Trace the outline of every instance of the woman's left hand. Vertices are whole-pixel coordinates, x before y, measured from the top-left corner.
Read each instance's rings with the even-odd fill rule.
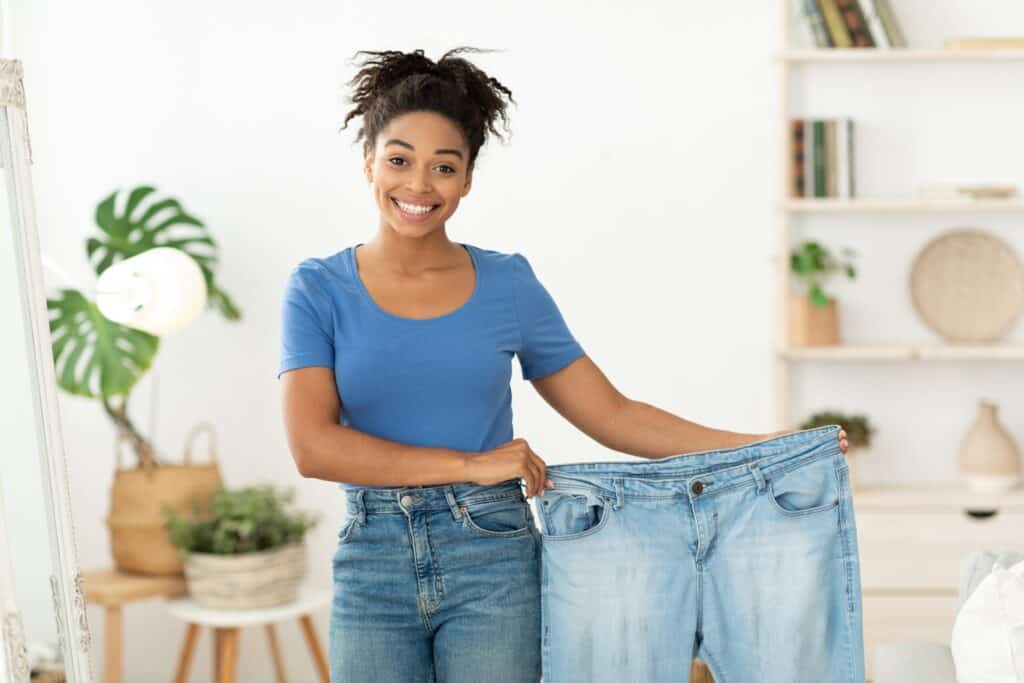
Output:
[[[844,429],[841,429],[838,435],[841,451],[845,454],[848,449],[847,435]],[[772,438],[802,430],[782,430],[777,432],[769,433],[765,438]]]

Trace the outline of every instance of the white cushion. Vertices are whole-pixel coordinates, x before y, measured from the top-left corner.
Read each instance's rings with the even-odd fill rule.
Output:
[[[992,570],[978,585],[961,607],[954,622],[951,644],[951,649],[959,683],[1024,683],[1024,562],[1019,562],[1009,567],[993,566]]]

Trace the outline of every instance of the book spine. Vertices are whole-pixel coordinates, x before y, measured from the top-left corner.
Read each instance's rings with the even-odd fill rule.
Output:
[[[848,178],[848,194],[850,198],[856,197],[855,178],[855,171],[854,140],[854,122],[851,118],[846,120],[847,138]]]
[[[837,192],[836,196],[844,199],[849,197],[849,166],[848,143],[848,128],[847,124],[849,119],[842,118],[837,121],[836,132],[836,178]]]
[[[865,19],[856,0],[835,0],[840,10],[844,23],[848,30],[852,41],[855,47],[874,47],[874,43],[868,30]]]
[[[825,181],[825,128],[823,120],[813,120],[813,157],[814,179],[814,197],[824,197],[826,188]]]
[[[835,119],[830,119],[825,121],[825,178],[826,188],[825,193],[827,197],[837,197],[837,128]]]
[[[813,138],[813,122],[809,119],[803,119],[803,143],[804,165],[804,197],[810,197],[814,196]]]
[[[852,46],[852,42],[841,15],[836,0],[819,0],[822,13],[834,46],[840,48],[847,48]]]
[[[906,41],[896,17],[888,0],[875,0],[879,16],[884,26],[892,47],[903,48],[907,46]]]
[[[790,195],[797,198],[803,197],[805,193],[804,158],[804,125],[801,119],[791,119],[790,125],[791,137],[791,148],[790,165],[791,180]]]
[[[875,45],[881,48],[890,48],[891,44],[886,33],[884,26],[879,16],[875,2],[875,0],[858,0],[868,28]]]
[[[801,13],[805,23],[809,29],[815,45],[819,48],[828,48],[833,46],[831,38],[826,27],[824,17],[818,4],[818,0],[798,0],[800,3]]]

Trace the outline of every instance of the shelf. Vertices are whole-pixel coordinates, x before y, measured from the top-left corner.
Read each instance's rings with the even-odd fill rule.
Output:
[[[959,482],[922,482],[922,483],[891,485],[871,485],[859,486],[852,491],[855,504],[858,508],[901,508],[936,507],[986,510],[1006,507],[1019,508],[1024,507],[1024,487],[1019,485],[1007,492],[995,494],[985,494],[969,491]]]
[[[1024,61],[1024,49],[1003,49],[999,50],[979,49],[963,49],[959,50],[945,49],[886,48],[812,48],[808,49],[793,49],[782,52],[776,58],[789,63],[886,62],[995,62]]]
[[[960,198],[942,199],[932,198],[880,199],[861,198],[845,199],[833,198],[809,199],[794,199],[782,201],[782,207],[790,211],[799,212],[851,213],[868,212],[938,212],[961,211],[1024,211],[1024,202],[1020,198],[1000,199],[982,199]]]
[[[786,348],[775,352],[783,359],[797,361],[835,361],[846,362],[869,361],[911,361],[915,360],[952,361],[1024,360],[1024,345],[1012,344],[994,344],[988,345],[959,346],[955,345],[850,345]]]

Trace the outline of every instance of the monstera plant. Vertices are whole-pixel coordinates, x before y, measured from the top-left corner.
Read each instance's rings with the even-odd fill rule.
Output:
[[[104,317],[95,303],[78,290],[61,289],[59,298],[47,300],[57,381],[60,388],[74,395],[98,399],[107,414],[131,443],[141,464],[156,464],[157,459],[152,445],[136,428],[129,417],[127,407],[130,392],[152,364],[159,346],[159,337],[137,329],[126,327]],[[181,250],[195,260],[203,274],[207,288],[208,305],[220,311],[226,319],[234,321],[241,318],[239,310],[227,293],[218,287],[214,277],[218,259],[217,245],[201,221],[186,212],[175,198],[166,198],[144,201],[156,188],[140,185],[129,192],[121,214],[116,211],[117,190],[97,205],[95,220],[100,233],[85,240],[86,255],[98,276],[114,263],[157,247],[171,247]]]

